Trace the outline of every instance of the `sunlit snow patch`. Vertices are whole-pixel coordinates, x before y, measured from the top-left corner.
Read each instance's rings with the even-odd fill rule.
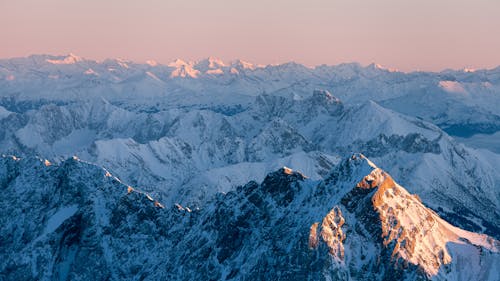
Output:
[[[84,73],[84,74],[89,75],[93,75],[98,76],[98,73],[93,70],[92,68],[88,68]]]
[[[467,94],[467,92],[461,83],[454,81],[440,81],[439,84],[440,87],[447,92],[452,93],[456,93]]]
[[[62,59],[46,59],[47,62],[53,64],[59,65],[64,64],[74,64],[83,60],[79,57],[73,54],[69,54],[69,55],[65,57]]]

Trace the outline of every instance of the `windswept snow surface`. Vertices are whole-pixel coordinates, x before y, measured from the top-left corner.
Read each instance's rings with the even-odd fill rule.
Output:
[[[443,218],[462,228],[500,238],[500,175],[497,171],[500,157],[490,145],[484,147],[491,150],[470,149],[459,142],[470,143],[487,135],[495,136],[500,129],[500,68],[470,71],[450,70],[437,73],[419,72],[405,73],[387,69],[374,64],[365,67],[355,63],[330,66],[306,67],[296,63],[263,66],[241,61],[226,62],[213,58],[192,62],[179,60],[167,65],[152,62],[139,63],[118,59],[99,61],[90,60],[71,54],[67,56],[35,55],[29,57],[0,60],[0,145],[2,154],[24,157],[35,155],[55,163],[72,156],[103,166],[129,184],[147,192],[165,204],[177,203],[201,208],[219,192],[228,192],[251,180],[260,181],[270,172],[285,165],[301,170],[312,179],[322,180],[341,158],[356,152],[362,152],[376,162],[411,192],[417,194]]]
[[[494,69],[404,73],[374,64],[366,66],[354,63],[308,67],[293,62],[275,65],[258,65],[240,60],[228,62],[212,57],[197,61],[177,60],[165,66],[153,61],[138,63],[121,59],[94,61],[72,54],[65,56],[42,55],[0,60],[0,202],[3,210],[0,214],[0,280],[279,280],[499,280],[500,198],[500,158],[495,141],[500,131],[500,67]]]
[[[2,243],[0,247],[0,276],[7,280],[147,280],[356,280],[498,280],[498,269],[500,265],[499,241],[489,236],[463,230],[452,225],[440,217],[415,195],[408,192],[385,171],[359,153],[338,161],[322,180],[315,180],[292,168],[283,167],[266,175],[261,183],[252,181],[233,190],[217,194],[198,209],[178,203],[163,205],[154,197],[125,184],[105,169],[73,157],[47,167],[41,159],[30,157],[22,158],[0,157],[0,182],[3,188],[0,198],[4,211],[0,213]]]

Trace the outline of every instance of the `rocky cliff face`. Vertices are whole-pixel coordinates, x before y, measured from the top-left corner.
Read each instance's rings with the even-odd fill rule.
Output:
[[[494,133],[500,129],[498,110],[500,86],[500,68],[472,72],[459,70],[436,73],[390,71],[374,65],[364,67],[356,63],[311,68],[295,63],[262,67],[240,61],[225,63],[212,58],[197,62],[177,61],[168,65],[152,63],[141,64],[117,59],[98,62],[74,56],[34,55],[30,57],[0,60],[0,153],[36,155],[56,161],[75,155],[108,168],[125,180],[167,202],[199,203],[209,199],[217,191],[226,192],[251,180],[262,181],[267,174],[284,165],[292,166],[303,171],[313,179],[321,179],[338,159],[359,151],[376,161],[410,191],[418,194],[441,215],[467,229],[490,234],[500,239],[500,194],[498,190],[500,179],[496,170],[500,162],[498,154],[464,148],[446,134],[465,137],[477,133]],[[484,142],[467,138],[467,144],[496,148],[495,141]]]
[[[77,159],[69,159],[56,165],[42,159],[3,157],[0,161],[0,202],[4,208],[1,217],[0,278],[7,280],[239,280],[386,280],[402,279],[469,280],[473,277],[483,280],[497,280],[496,269],[500,267],[499,241],[485,235],[468,232],[452,226],[423,204],[417,196],[410,194],[387,174],[362,155],[356,154],[335,166],[324,181],[311,180],[299,172],[284,168],[267,175],[262,183],[251,182],[225,194],[220,193],[201,208],[190,208],[179,204],[163,205],[147,194],[126,185],[106,170]]]
[[[38,155],[56,162],[73,155],[105,167],[129,183],[149,192],[163,202],[202,205],[217,192],[227,192],[251,180],[262,181],[268,173],[284,165],[292,166],[316,180],[322,179],[339,159],[359,151],[378,162],[410,191],[419,195],[442,216],[463,228],[500,237],[499,221],[500,194],[497,188],[500,178],[495,168],[500,162],[500,155],[468,149],[457,143],[443,131],[431,124],[387,109],[374,102],[365,102],[359,105],[345,104],[326,91],[317,90],[304,99],[293,99],[277,95],[261,94],[245,104],[242,109],[229,113],[218,107],[226,104],[217,100],[210,105],[205,103],[184,107],[174,101],[167,107],[147,110],[133,100],[112,103],[104,99],[66,102],[46,101],[28,110],[21,110],[10,104],[12,111],[0,119],[0,144],[2,152],[21,156]]]

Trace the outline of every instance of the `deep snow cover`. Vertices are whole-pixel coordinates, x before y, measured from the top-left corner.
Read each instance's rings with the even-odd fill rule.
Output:
[[[253,181],[225,194],[217,194],[201,208],[191,209],[180,204],[163,206],[149,195],[124,184],[106,170],[74,158],[47,167],[42,159],[5,157],[0,159],[1,202],[5,210],[0,217],[4,223],[0,233],[3,242],[0,254],[0,277],[7,280],[121,280],[125,279],[162,280],[271,280],[283,278],[290,280],[414,280],[418,279],[447,280],[497,280],[500,263],[500,242],[486,235],[469,232],[450,225],[394,181],[389,175],[359,153],[337,164],[323,181],[311,180],[301,173],[285,167],[267,175],[260,185]]]
[[[207,279],[240,278],[252,272],[263,279],[272,278],[263,271],[255,272],[245,255],[254,257],[262,269],[276,270],[288,262],[302,269],[303,276],[339,279],[382,278],[387,272],[376,269],[373,257],[380,255],[391,261],[386,268],[396,265],[406,269],[389,278],[446,278],[467,280],[476,274],[486,280],[495,280],[490,257],[457,259],[477,269],[466,273],[450,260],[474,252],[470,245],[495,252],[481,234],[500,239],[500,158],[494,138],[500,131],[500,69],[402,73],[373,65],[345,64],[310,68],[294,63],[263,66],[241,61],[225,62],[213,57],[195,62],[176,61],[165,66],[152,61],[142,64],[119,59],[92,61],[72,54],[68,56],[35,55],[30,57],[0,60],[0,154],[17,155],[15,162],[4,161],[9,172],[0,182],[6,189],[18,175],[31,171],[33,177],[22,190],[5,195],[6,202],[43,186],[53,176],[39,171],[57,171],[60,182],[66,167],[78,166],[74,174],[86,179],[77,185],[75,193],[82,201],[62,200],[59,195],[40,197],[38,213],[25,213],[6,221],[16,220],[16,232],[6,226],[7,243],[19,243],[10,252],[19,253],[23,242],[42,245],[60,229],[79,220],[82,206],[96,202],[85,210],[103,225],[111,225],[107,194],[94,191],[96,186],[108,186],[100,181],[100,170],[89,162],[106,168],[103,179],[127,184],[127,193],[144,198],[154,206],[205,216],[220,209],[217,204],[226,206],[234,219],[214,227],[238,226],[245,233],[230,233],[209,245],[229,248],[216,254],[217,264],[208,263],[204,270],[189,273],[179,268],[187,277]],[[268,229],[267,237],[274,235],[265,225],[240,219],[244,187],[253,188],[248,182],[264,182],[281,167],[291,167],[288,176],[309,177],[298,185],[314,185],[321,181],[326,187],[353,152],[363,152],[387,173],[369,164],[339,193],[326,195],[324,209],[306,208],[311,220],[289,233],[299,233],[302,248],[320,248],[324,240],[328,254],[302,264],[302,250],[283,259],[264,254],[271,246],[290,254],[291,244],[275,246],[264,243],[263,249],[248,246],[235,257],[225,257],[243,244],[238,237],[252,233],[252,227]],[[31,262],[31,274],[41,279],[79,279],[85,273],[70,273],[81,248],[69,247],[56,254],[64,257],[64,264],[47,245],[43,256],[54,258],[48,271],[41,274]],[[345,196],[366,200],[371,215],[363,219],[379,221],[380,229],[368,229],[385,235],[385,240],[375,242],[354,230],[365,245],[348,242],[350,223],[363,220]],[[95,259],[113,280],[137,275],[141,269],[125,258],[122,269],[115,271],[105,267],[116,262],[112,240],[93,238],[96,244],[90,247],[102,247]],[[364,178],[385,179],[389,174],[402,185],[391,179],[358,193],[350,191]],[[129,221],[128,217],[120,222],[128,224],[130,236],[146,240],[156,230],[137,236],[144,224],[137,220]],[[179,257],[158,277],[176,277],[174,265],[189,268],[189,262]],[[4,266],[14,273],[18,264],[31,258],[15,255]],[[31,237],[29,221],[43,221],[38,237]],[[285,203],[303,193],[284,194],[269,192]],[[327,264],[319,275],[307,275],[318,263]],[[384,204],[368,205],[374,191]],[[97,227],[89,235],[105,235],[108,228]],[[326,262],[329,255],[335,263],[352,265],[342,269]],[[284,221],[289,225],[297,225],[300,217],[292,216]],[[203,246],[208,232],[193,235]],[[169,213],[170,225],[185,222]],[[273,210],[283,215],[296,212],[280,207]],[[25,159],[40,159],[41,165],[24,164]],[[79,166],[84,164],[96,171],[93,175]],[[55,186],[56,191],[69,184],[63,181]],[[148,253],[147,264],[158,254]],[[418,195],[426,207],[408,192]],[[323,215],[311,217],[314,209]],[[356,251],[366,259],[351,256]],[[378,186],[388,187],[382,195]],[[151,240],[147,247],[157,247]],[[415,237],[409,245],[408,236]],[[481,235],[464,232],[456,227]]]

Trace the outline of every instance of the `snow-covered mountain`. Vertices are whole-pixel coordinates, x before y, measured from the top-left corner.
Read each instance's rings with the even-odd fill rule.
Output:
[[[0,141],[4,153],[19,155],[37,155],[54,160],[75,155],[108,168],[130,184],[141,187],[166,203],[200,204],[218,191],[226,192],[251,180],[261,181],[266,174],[284,165],[299,169],[314,179],[321,179],[340,158],[358,150],[382,163],[384,168],[397,177],[410,191],[418,194],[443,216],[457,224],[470,230],[486,232],[500,238],[497,226],[500,221],[500,192],[498,188],[500,177],[495,168],[500,161],[500,155],[468,149],[457,143],[444,132],[432,124],[391,111],[371,101],[356,105],[346,105],[326,91],[317,90],[309,97],[298,100],[267,94],[259,95],[241,111],[229,114],[213,108],[175,108],[146,112],[111,103],[101,99],[59,104],[51,102],[27,111],[11,113],[0,121]]]
[[[500,97],[500,68],[485,70],[448,70],[437,73],[419,72],[405,73],[387,69],[375,64],[364,67],[355,63],[332,66],[323,65],[311,68],[295,63],[261,66],[239,60],[227,63],[215,58],[210,58],[196,62],[175,61],[165,66],[151,61],[141,64],[119,59],[99,62],[85,59],[71,54],[66,56],[35,55],[30,57],[0,60],[0,86],[2,90],[3,104],[8,104],[11,98],[32,102],[22,103],[24,108],[36,106],[32,100],[54,100],[59,101],[80,100],[92,97],[105,98],[114,102],[139,99],[142,106],[149,110],[174,105],[194,106],[245,106],[249,96],[254,96],[264,93],[299,99],[307,97],[317,88],[328,90],[347,103],[356,103],[372,100],[399,112],[433,122],[453,135],[468,136],[478,133],[493,133],[500,130],[500,116],[497,109]]]
[[[2,187],[16,186],[3,195],[3,207],[8,201],[26,200],[12,205],[2,222],[17,221],[4,231],[9,246],[0,246],[0,252],[9,257],[2,270],[19,279],[85,279],[84,268],[98,268],[110,279],[137,278],[168,279],[182,275],[187,279],[246,279],[250,273],[263,279],[276,279],[294,272],[283,267],[288,262],[305,278],[370,279],[415,279],[424,278],[468,280],[473,273],[485,280],[495,280],[496,253],[500,236],[500,155],[496,153],[497,143],[482,140],[500,132],[500,69],[402,73],[374,65],[347,64],[309,68],[296,63],[262,66],[242,61],[224,62],[215,58],[192,62],[177,60],[165,66],[149,60],[145,65],[118,59],[97,62],[73,55],[61,56],[35,55],[30,57],[0,60],[0,154],[20,156],[21,161],[3,157]],[[74,238],[48,238],[77,214],[81,214],[73,225],[88,223],[91,230],[81,237],[87,255],[94,255],[93,264],[73,260],[79,252],[73,248],[51,248],[54,244]],[[295,183],[280,188],[277,196],[295,206],[266,205],[272,215],[259,213],[241,217],[252,200],[245,190],[258,188],[258,197],[275,197],[260,190],[278,177],[277,186],[291,177]],[[329,221],[344,222],[356,239],[343,243],[340,238],[347,232],[334,229]],[[127,225],[130,237],[112,232],[110,219]],[[160,256],[170,247],[180,254],[187,248],[207,250],[168,258]],[[471,245],[489,254],[473,260],[462,255],[473,252]],[[233,228],[239,229],[211,242],[209,234]],[[318,252],[312,252],[304,243],[293,252],[302,234]],[[108,248],[132,244],[131,238],[142,241],[118,253]],[[425,203],[425,207],[390,178],[388,173]],[[213,260],[202,269],[190,271],[201,258]],[[384,172],[360,155],[340,161],[359,151],[380,165]],[[470,272],[459,270],[463,263],[483,265]],[[307,180],[297,173],[279,169],[285,165],[306,174]],[[283,242],[278,240],[288,226],[292,237]],[[301,192],[281,194],[282,189],[296,188]],[[254,237],[253,229],[261,229],[265,238]],[[323,238],[323,233],[336,232],[337,238]],[[281,224],[277,233],[265,223]],[[385,257],[383,266],[373,260],[375,256]],[[49,269],[40,270],[36,264],[52,264]],[[371,203],[370,198],[382,198],[382,205]],[[114,188],[128,192],[116,193],[102,192]],[[116,270],[108,268],[119,260],[122,264]],[[122,217],[110,217],[117,207]],[[135,210],[130,216],[121,203]],[[30,264],[31,273],[23,269],[21,265]],[[205,226],[207,221],[216,221],[219,225]],[[329,191],[303,193],[304,189]],[[369,221],[376,223],[381,228],[370,228]],[[32,203],[38,207],[23,212]],[[76,262],[82,271],[73,272]],[[75,155],[81,160],[64,160]],[[367,235],[377,233],[382,240]],[[149,270],[142,269],[141,264],[148,264]],[[389,274],[394,265],[399,269]],[[238,256],[231,255],[237,247]]]
[[[3,225],[1,229],[0,276],[6,280],[228,280],[410,280],[421,279],[444,280],[497,280],[500,263],[500,242],[486,235],[469,232],[451,225],[425,206],[416,195],[411,195],[387,174],[362,155],[356,154],[340,162],[322,181],[312,180],[286,167],[267,175],[261,184],[251,182],[225,194],[220,193],[201,208],[193,209],[177,204],[164,206],[147,194],[126,185],[106,170],[80,160],[71,158],[58,164],[35,158],[4,157],[0,159],[0,201],[4,209],[0,216]]]

